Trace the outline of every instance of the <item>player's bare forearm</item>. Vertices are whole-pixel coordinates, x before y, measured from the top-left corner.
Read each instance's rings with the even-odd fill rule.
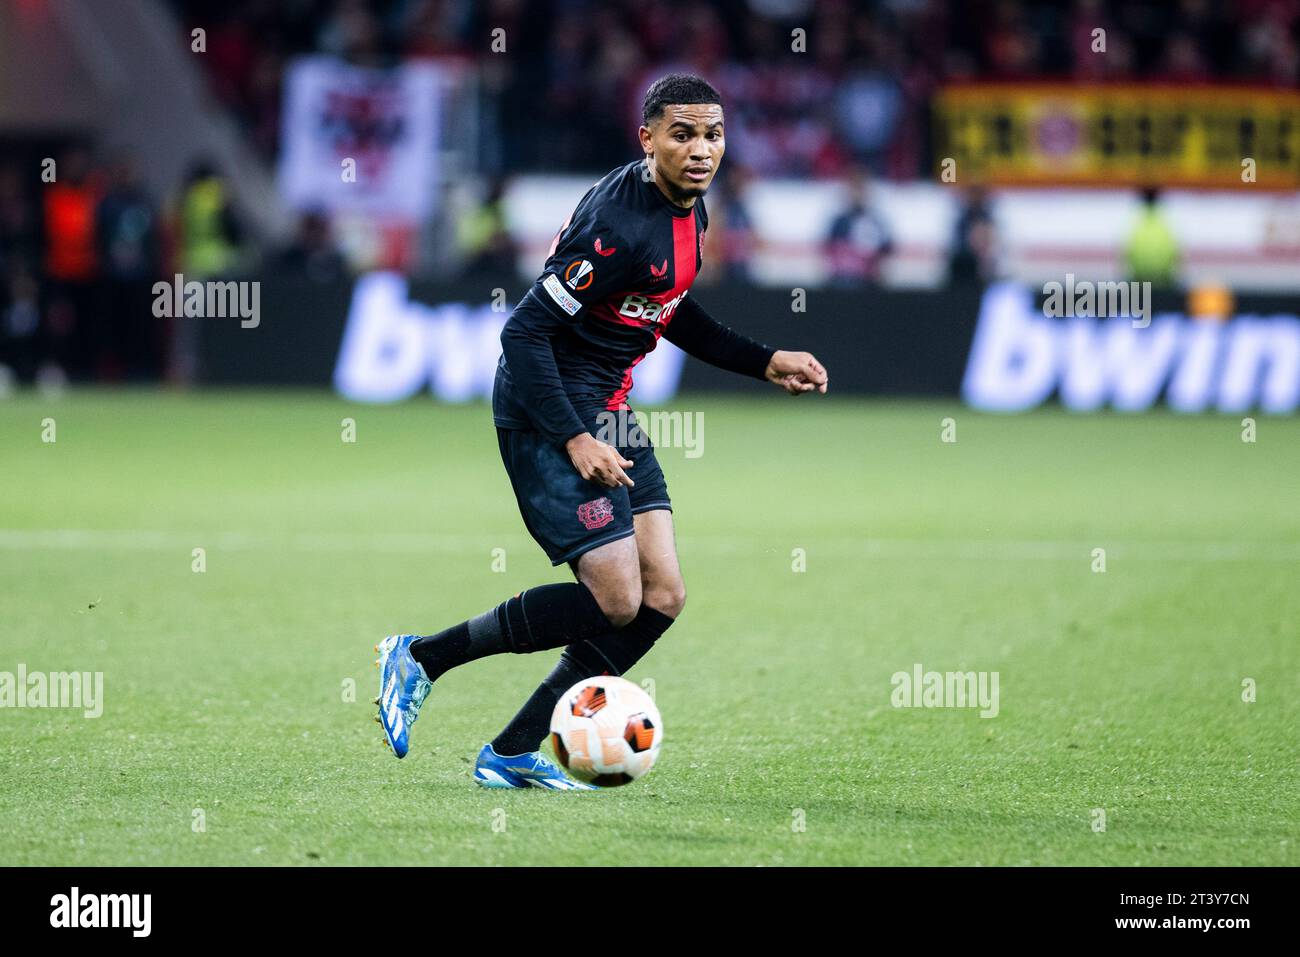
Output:
[[[826,369],[811,353],[777,350],[772,356],[765,371],[765,377],[792,395],[798,395],[815,390],[823,394],[827,392],[828,382],[828,374]]]

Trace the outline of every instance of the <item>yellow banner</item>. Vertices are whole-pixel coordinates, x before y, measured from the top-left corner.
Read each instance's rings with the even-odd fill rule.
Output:
[[[942,88],[935,101],[936,164],[942,182],[1018,185],[1137,186],[1278,189],[1300,189],[1300,92],[1261,88],[1165,85],[1085,85],[1057,83],[968,83]]]

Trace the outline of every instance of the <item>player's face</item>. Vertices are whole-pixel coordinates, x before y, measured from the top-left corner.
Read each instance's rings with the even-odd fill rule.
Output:
[[[693,204],[695,198],[705,194],[720,165],[725,148],[722,107],[717,104],[683,104],[668,106],[651,127],[640,127],[641,142],[646,155],[653,158],[658,181],[673,200],[683,205]]]

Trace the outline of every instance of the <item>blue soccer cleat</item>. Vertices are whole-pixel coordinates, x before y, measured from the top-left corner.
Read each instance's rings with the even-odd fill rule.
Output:
[[[422,667],[410,654],[410,644],[420,636],[412,635],[388,636],[374,648],[379,654],[376,664],[380,669],[380,696],[374,700],[380,710],[375,720],[383,727],[386,744],[399,759],[408,754],[410,728],[416,719],[432,685]]]
[[[497,754],[490,743],[484,745],[477,758],[474,773],[475,783],[486,788],[515,789],[536,788],[558,790],[599,790],[595,786],[570,779],[554,764],[538,751],[521,755],[504,757]]]

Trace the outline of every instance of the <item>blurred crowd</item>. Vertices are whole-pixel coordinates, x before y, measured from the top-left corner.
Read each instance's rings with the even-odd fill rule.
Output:
[[[962,78],[1205,81],[1247,81],[1295,87],[1300,79],[1300,0],[1166,0],[1077,0],[1073,2],[896,0],[722,0],[712,3],[644,0],[169,0],[184,26],[206,30],[204,65],[213,91],[268,163],[278,156],[283,75],[293,57],[317,52],[362,65],[384,66],[429,56],[461,64],[476,80],[476,142],[466,147],[485,187],[470,208],[455,210],[449,256],[465,272],[497,274],[517,268],[519,251],[507,228],[503,199],[510,176],[523,172],[600,172],[639,155],[635,137],[641,95],[653,77],[676,68],[697,71],[722,89],[727,105],[728,168],[710,196],[710,277],[746,280],[757,243],[742,196],[753,177],[830,178],[844,183],[844,205],[830,218],[821,249],[834,285],[877,282],[897,245],[873,198],[873,181],[913,179],[931,170],[929,102],[938,84]],[[150,307],[152,283],[178,272],[197,281],[264,267],[321,280],[341,279],[362,266],[326,215],[305,211],[291,243],[266,249],[240,221],[221,171],[200,163],[162,200],[142,187],[131,156],[106,157],[74,145],[58,156],[58,177],[43,181],[30,174],[37,162],[0,160],[0,393],[11,375],[56,384],[66,378],[189,380],[195,375],[193,325],[155,318]],[[949,251],[951,282],[986,282],[998,275],[999,245],[987,195],[966,189]],[[1139,234],[1126,254],[1131,273],[1168,277],[1178,258],[1171,233],[1149,196]],[[1106,53],[1095,52],[1101,30]]]
[[[56,387],[68,378],[156,378],[162,370],[162,331],[151,320],[149,301],[151,284],[162,272],[162,228],[152,200],[138,184],[132,161],[126,156],[106,165],[92,165],[89,152],[78,145],[42,162],[40,186],[33,189],[31,165],[15,162],[0,167],[0,359],[5,378],[16,376]]]
[[[493,173],[611,169],[633,148],[640,97],[653,76],[670,68],[691,69],[709,78],[727,96],[729,152],[758,175],[833,176],[858,163],[877,175],[906,179],[928,169],[928,103],[938,83],[965,78],[1200,81],[1239,80],[1294,86],[1300,79],[1300,3],[1295,0],[1080,0],[720,0],[708,3],[679,0],[170,0],[188,29],[202,26],[208,33],[207,65],[215,93],[234,111],[265,156],[276,155],[282,75],[290,58],[315,51],[376,67],[424,57],[460,60],[482,77],[479,167]],[[496,29],[506,49],[494,53],[491,43]]]
[[[353,272],[334,241],[329,220],[317,211],[303,214],[293,240],[275,250],[259,249],[237,215],[225,177],[207,163],[196,164],[167,203],[157,204],[141,183],[130,155],[97,164],[84,146],[62,151],[54,180],[32,189],[31,164],[0,164],[0,397],[18,380],[56,389],[68,381],[167,381],[182,385],[197,379],[198,324],[156,314],[154,284],[182,273],[185,282],[236,278],[253,272],[325,282],[342,282]],[[844,206],[831,220],[820,245],[830,286],[857,287],[879,283],[895,244],[890,224],[875,205],[873,180],[863,167],[851,167],[844,177]],[[760,245],[743,198],[750,173],[738,166],[711,193],[705,281],[750,281],[753,258]],[[987,192],[974,186],[958,193],[959,210],[949,247],[948,280],[951,286],[979,286],[999,278],[1002,254]],[[503,206],[504,180],[492,181],[483,202],[456,223],[456,236],[463,255],[462,276],[486,276],[494,285],[519,268],[519,251],[507,229]],[[1167,285],[1174,280],[1179,258],[1174,233],[1158,207],[1156,190],[1146,190],[1136,229],[1124,251],[1129,277]]]
[[[345,261],[329,239],[329,227],[318,214],[304,214],[297,236],[279,250],[259,250],[237,216],[225,178],[209,163],[195,163],[169,201],[159,204],[142,184],[132,155],[98,158],[86,146],[75,144],[40,162],[15,160],[0,164],[0,395],[18,379],[56,388],[68,380],[189,382],[195,376],[196,326],[155,315],[153,284],[179,273],[188,281],[235,277],[260,264],[283,274],[330,280],[346,278]]]

